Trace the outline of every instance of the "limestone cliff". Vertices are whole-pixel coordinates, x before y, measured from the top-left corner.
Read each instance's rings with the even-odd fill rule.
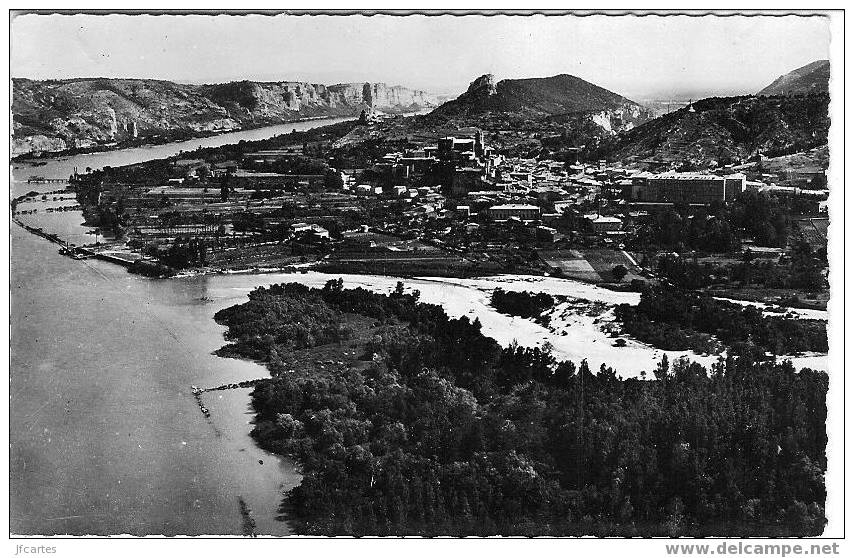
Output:
[[[91,78],[54,81],[13,80],[13,154],[58,150],[165,136],[190,136],[293,121],[305,118],[331,116],[358,116],[362,110],[396,113],[418,111],[438,106],[436,97],[425,92],[381,83],[353,83],[328,85],[299,82],[256,82],[246,81],[212,85],[194,85],[155,80]]]

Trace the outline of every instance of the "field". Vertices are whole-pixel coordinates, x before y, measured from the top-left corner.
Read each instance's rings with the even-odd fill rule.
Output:
[[[540,253],[541,259],[551,267],[560,269],[565,277],[592,283],[611,283],[616,282],[612,272],[613,268],[618,265],[622,265],[629,271],[622,281],[627,283],[633,279],[640,279],[639,268],[626,252],[620,250],[589,248],[568,250],[544,251]]]
[[[416,240],[402,240],[392,236],[372,233],[357,236],[361,241],[361,246],[337,250],[324,260],[319,269],[330,272],[368,273],[408,277],[416,275],[456,276],[467,276],[487,275],[500,272],[500,266],[487,262],[476,262],[432,245]]]
[[[789,169],[818,168],[827,168],[829,164],[829,151],[827,145],[806,151],[777,157],[763,158],[763,166],[767,172],[774,173],[784,172]]]
[[[279,268],[293,265],[303,262],[304,258],[293,255],[290,248],[281,244],[264,244],[209,252],[207,266],[223,269],[275,268]]]
[[[327,259],[313,268],[319,271],[338,274],[373,274],[397,277],[431,276],[442,277],[475,277],[496,274],[502,271],[499,265],[488,262],[472,262],[459,257],[452,256],[430,257],[387,257]]]

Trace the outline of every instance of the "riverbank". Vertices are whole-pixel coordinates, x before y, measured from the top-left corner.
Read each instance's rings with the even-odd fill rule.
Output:
[[[273,122],[249,123],[235,129],[214,131],[195,131],[187,130],[180,133],[176,132],[171,136],[147,136],[105,144],[99,144],[87,147],[66,149],[57,151],[45,151],[35,156],[32,152],[18,154],[10,158],[11,163],[32,163],[34,167],[38,167],[45,161],[59,158],[110,152],[131,149],[161,146],[176,143],[218,137],[230,134],[251,132],[268,128],[285,126],[293,124],[302,125],[325,120],[345,121],[358,119],[361,111],[344,114],[315,116]],[[431,111],[426,109],[418,112],[388,112],[386,116],[391,118],[416,116]]]
[[[55,156],[45,157],[36,161],[32,165],[20,160],[12,166],[12,175],[13,195],[18,195],[25,192],[27,180],[33,173],[51,179],[67,179],[76,171],[81,172],[88,168],[95,170],[109,166],[115,168],[169,157],[201,148],[210,148],[236,144],[242,141],[255,141],[267,139],[280,135],[311,130],[320,127],[352,121],[352,117],[297,121],[273,126],[267,126],[231,132],[226,132],[212,136],[168,143],[88,153],[70,156]]]
[[[19,219],[15,217],[12,217],[12,221],[31,234],[47,240],[52,243],[64,247],[65,243],[57,234],[46,232],[41,228],[25,224]]]
[[[37,167],[43,160],[123,150],[127,149],[153,147],[179,142],[183,142],[220,136],[231,133],[248,132],[274,126],[281,126],[289,124],[299,124],[334,118],[339,119],[356,119],[360,114],[316,116],[278,122],[267,122],[254,125],[245,125],[235,129],[216,131],[200,131],[192,133],[176,133],[172,136],[149,136],[112,143],[95,145],[88,147],[67,149],[58,151],[48,151],[42,152],[38,155],[33,155],[33,152],[16,155],[9,160],[13,163],[31,163]]]
[[[466,317],[480,320],[483,333],[505,347],[515,343],[524,347],[543,347],[548,345],[557,359],[579,362],[586,359],[592,370],[597,370],[601,365],[612,366],[621,377],[640,377],[643,372],[650,375],[665,355],[671,362],[683,358],[708,366],[717,362],[721,355],[700,355],[690,351],[664,351],[624,336],[625,345],[616,347],[613,332],[618,326],[614,312],[618,304],[636,305],[639,301],[639,293],[608,290],[597,286],[560,278],[510,275],[472,279],[453,279],[438,277],[422,277],[407,279],[385,276],[346,274],[330,274],[304,269],[293,273],[231,274],[220,276],[221,280],[246,294],[254,288],[279,283],[297,282],[310,287],[323,287],[329,279],[342,279],[345,288],[361,287],[380,294],[391,293],[402,280],[407,292],[418,291],[421,301],[438,305],[452,318]],[[496,288],[512,291],[542,292],[567,299],[549,312],[550,320],[546,326],[532,319],[524,319],[503,314],[491,306],[490,297]],[[790,360],[797,369],[804,367],[828,371],[828,355],[806,355],[780,357],[779,361]],[[810,312],[809,319],[821,319],[820,315]]]
[[[670,361],[684,357],[708,367],[720,359],[722,355],[705,355],[687,351],[667,351],[658,349],[624,335],[624,344],[615,347],[615,333],[620,331],[615,315],[615,307],[620,304],[637,305],[640,299],[638,292],[613,290],[576,280],[528,275],[501,275],[471,278],[437,277],[406,277],[345,273],[330,273],[314,269],[320,261],[281,268],[252,268],[239,270],[201,269],[177,274],[174,279],[211,276],[264,276],[263,283],[274,283],[286,278],[311,286],[322,286],[328,279],[342,277],[347,285],[355,284],[376,292],[390,292],[400,280],[412,288],[418,288],[424,301],[440,305],[452,317],[467,316],[480,319],[486,334],[505,346],[515,342],[528,347],[550,345],[557,358],[576,361],[587,360],[595,370],[602,365],[611,366],[628,378],[651,373],[665,355]],[[532,291],[570,298],[573,302],[560,304],[554,311],[548,326],[532,320],[510,317],[496,311],[488,301],[496,288],[512,291]],[[805,319],[828,319],[827,311],[790,308],[738,301],[733,302],[755,306],[770,314],[786,314]],[[795,366],[827,370],[827,355],[793,355],[780,358],[792,360]]]

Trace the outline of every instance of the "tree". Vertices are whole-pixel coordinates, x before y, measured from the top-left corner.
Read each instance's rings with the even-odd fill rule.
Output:
[[[325,188],[330,189],[340,189],[343,187],[344,183],[340,173],[337,172],[333,169],[327,169],[324,174],[324,184]]]
[[[404,284],[402,281],[398,281],[394,290],[391,296],[396,297],[402,297],[404,294]]]
[[[228,198],[230,191],[229,183],[230,181],[231,173],[230,168],[222,178],[221,185],[221,201],[226,202]]]
[[[621,282],[623,278],[628,274],[628,270],[625,266],[621,264],[617,264],[612,270],[612,274],[616,282]]]

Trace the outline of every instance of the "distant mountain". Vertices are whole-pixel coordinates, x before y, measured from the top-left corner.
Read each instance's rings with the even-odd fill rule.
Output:
[[[487,74],[473,81],[466,92],[453,101],[446,102],[430,113],[428,120],[466,120],[501,117],[509,119],[535,119],[572,116],[581,116],[595,123],[604,131],[611,132],[631,127],[650,118],[647,109],[622,96],[577,77],[565,74],[545,78],[511,79],[495,82],[493,75]]]
[[[653,159],[676,164],[689,163],[704,167],[714,160],[720,164],[747,159],[758,152],[771,156],[802,151],[827,143],[829,125],[828,108],[829,96],[820,94],[803,97],[734,97],[705,99],[659,117],[633,129],[604,140],[588,153],[590,157],[624,161]]]
[[[781,76],[759,92],[758,95],[784,95],[818,93],[827,93],[830,76],[830,60],[818,60]]]
[[[419,111],[437,106],[438,98],[426,92],[378,83],[313,84],[300,82],[259,82],[245,81],[211,85],[181,84],[162,80],[100,78],[39,81],[15,78],[13,82],[13,154],[96,146],[157,136],[184,137],[283,123],[311,117],[358,116],[362,110],[398,113]]]

